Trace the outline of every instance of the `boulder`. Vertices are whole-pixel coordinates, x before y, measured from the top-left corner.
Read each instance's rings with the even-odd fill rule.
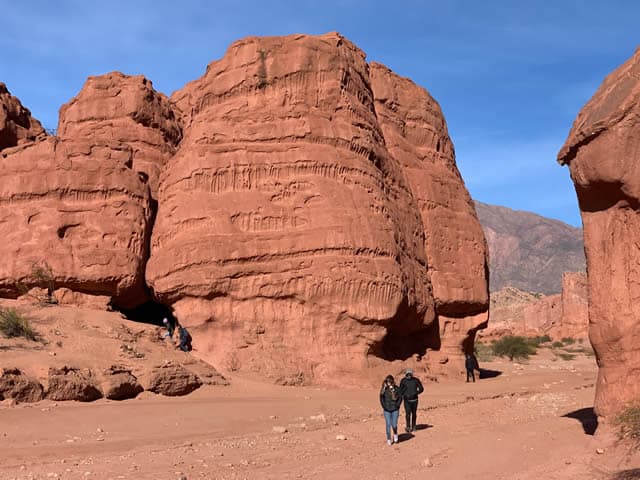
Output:
[[[59,368],[50,367],[48,373],[48,386],[46,394],[47,399],[58,401],[73,400],[84,402],[94,401],[103,397],[103,393],[99,388],[95,377],[90,369],[82,369],[66,366]]]
[[[147,271],[148,282],[162,303],[171,305],[177,317],[192,333],[195,351],[214,364],[229,363],[276,378],[287,372],[298,371],[308,379],[327,381],[336,373],[363,369],[368,353],[389,358],[404,358],[426,349],[435,315],[424,250],[424,230],[419,211],[400,165],[388,152],[379,127],[364,53],[337,33],[318,36],[252,37],[234,43],[222,59],[210,64],[205,75],[174,94],[171,99],[182,113],[184,137],[175,156],[169,160],[160,180],[158,212]]]
[[[122,400],[134,398],[144,390],[136,378],[129,369],[115,365],[110,367],[103,372],[103,378],[101,386],[105,398],[112,400]]]
[[[0,370],[0,401],[8,399],[12,399],[18,402],[35,402],[43,399],[43,387],[37,380],[26,375],[16,368],[4,368]]]
[[[640,398],[640,384],[637,380],[640,370],[640,291],[637,287],[640,282],[640,135],[640,48],[630,59],[608,76],[595,94],[580,112],[558,157],[560,163],[568,166],[575,186],[582,217],[587,263],[589,298],[589,334],[598,360],[599,370],[596,388],[595,411],[599,416],[612,417],[629,402]]]
[[[22,105],[20,101],[15,97],[11,95],[4,83],[0,82],[0,152],[1,150],[31,142],[46,136],[45,132],[39,121],[32,117],[30,111]]]
[[[167,396],[181,396],[189,394],[201,386],[202,382],[198,376],[181,365],[170,362],[153,367],[151,371],[147,373],[143,376],[143,389]]]

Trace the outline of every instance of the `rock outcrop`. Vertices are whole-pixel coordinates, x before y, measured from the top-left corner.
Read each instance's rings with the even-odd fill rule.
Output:
[[[589,287],[589,305],[590,337],[600,366],[596,390],[595,411],[604,418],[613,415],[631,401],[640,398],[640,324],[640,174],[640,48],[628,61],[607,77],[593,97],[581,110],[564,145],[558,155],[559,163],[569,166],[577,194],[582,216]]]
[[[388,153],[377,121],[365,55],[339,34],[244,39],[233,44],[223,59],[210,64],[205,75],[171,97],[183,114],[184,139],[161,177],[158,214],[147,273],[149,283],[161,301],[172,305],[178,318],[193,331],[194,345],[206,358],[264,372],[328,378],[331,372],[364,368],[369,353],[398,359],[424,349],[435,316],[424,251],[424,231],[419,213],[399,163]]]
[[[460,355],[462,351],[473,352],[473,339],[477,330],[486,326],[488,315],[488,266],[487,249],[482,229],[475,212],[473,203],[456,166],[454,148],[448,133],[444,117],[438,104],[427,91],[406,78],[401,77],[382,65],[372,62],[370,73],[376,111],[388,150],[401,166],[418,204],[425,233],[425,248],[440,330],[441,351],[445,354]]]
[[[142,380],[145,390],[160,394],[167,396],[181,396],[189,394],[201,386],[202,382],[198,376],[184,367],[180,365],[170,362],[154,367]]]
[[[113,400],[122,400],[134,398],[144,390],[136,378],[131,372],[131,370],[120,366],[114,365],[107,369],[103,373],[103,379],[101,385],[101,389],[105,398]]]
[[[144,272],[155,207],[152,194],[159,170],[179,139],[181,130],[165,97],[154,92],[149,81],[141,77],[127,77],[120,73],[90,78],[78,96],[62,108],[57,137],[7,150],[0,158],[0,234],[3,239],[0,249],[0,256],[6,260],[0,266],[0,295],[15,298],[21,293],[19,286],[42,286],[33,273],[34,265],[47,265],[55,286],[93,295],[109,296],[117,307],[130,308],[148,301]]]
[[[60,368],[49,368],[46,398],[57,401],[74,400],[84,402],[90,402],[102,398],[103,394],[97,385],[97,381],[93,373],[90,369],[82,369],[65,366]]]
[[[17,98],[11,95],[4,83],[0,82],[0,151],[7,148],[31,142],[43,137],[47,135],[40,123],[32,117],[30,111],[23,106]]]
[[[505,207],[485,204],[476,201],[475,206],[479,220],[482,225],[489,249],[491,280],[490,285],[492,293],[507,287],[514,287],[522,291],[541,293],[546,295],[559,294],[562,290],[562,277],[564,272],[577,272],[585,270],[585,260],[582,230],[559,221],[543,217],[530,212],[513,210]]]
[[[4,368],[0,370],[0,401],[8,399],[11,399],[17,402],[35,402],[43,399],[43,387],[37,380],[26,375],[17,368]]]

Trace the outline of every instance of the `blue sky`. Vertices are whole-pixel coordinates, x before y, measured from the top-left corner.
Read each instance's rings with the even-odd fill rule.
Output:
[[[46,127],[56,128],[58,108],[79,92],[87,76],[118,70],[128,74],[143,74],[153,81],[155,88],[168,94],[203,74],[207,63],[222,56],[231,42],[246,35],[318,34],[337,30],[366,51],[369,60],[379,61],[428,89],[443,108],[456,149],[458,165],[473,197],[481,201],[531,211],[579,226],[580,220],[575,194],[566,168],[558,167],[555,158],[580,108],[592,95],[605,76],[629,57],[640,44],[640,2],[636,0],[532,0],[521,2],[513,0],[381,1],[239,1],[183,0],[179,2],[140,0],[57,0],[32,0],[28,2],[0,0],[0,77]]]

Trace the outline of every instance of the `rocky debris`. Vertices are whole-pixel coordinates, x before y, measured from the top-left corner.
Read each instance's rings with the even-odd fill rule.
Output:
[[[342,434],[338,434],[337,436],[336,434],[336,440],[342,441],[346,441],[347,439],[346,435]]]
[[[461,357],[464,351],[472,352],[475,333],[487,325],[489,300],[487,248],[482,228],[476,215],[474,205],[457,169],[453,144],[448,134],[447,126],[439,105],[427,91],[406,78],[399,76],[383,65],[373,62],[370,66],[371,85],[375,102],[375,109],[388,151],[402,170],[418,205],[424,230],[424,242],[436,310],[439,319],[440,337],[427,339],[429,346],[439,346],[444,355]]]
[[[275,426],[274,425],[273,430],[275,433],[283,434],[288,432],[288,430],[286,427],[282,426]]]
[[[113,400],[121,400],[134,398],[144,390],[138,381],[136,377],[132,374],[130,370],[121,366],[114,365],[107,369],[103,373],[103,379],[101,385],[105,398]]]
[[[640,383],[636,380],[640,372],[640,305],[637,295],[640,278],[640,215],[640,61],[640,48],[631,58],[607,77],[598,90],[580,112],[558,157],[559,163],[569,166],[579,202],[583,224],[588,276],[590,330],[589,334],[598,359],[599,370],[594,408],[598,415],[606,417],[614,415],[626,405],[640,397]]]
[[[54,291],[54,297],[57,303],[61,305],[70,305],[99,310],[109,310],[110,297],[105,295],[96,295],[84,294],[80,292],[74,291],[68,288],[59,288]]]
[[[546,218],[530,212],[513,210],[505,207],[485,204],[475,201],[475,206],[478,217],[482,225],[489,249],[492,294],[508,287],[513,287],[519,290],[547,295],[559,294],[562,290],[564,272],[585,272],[585,261],[582,229],[573,227],[557,220]]]
[[[48,375],[48,385],[46,394],[46,398],[57,401],[72,400],[87,402],[93,401],[102,398],[103,394],[97,384],[95,377],[90,369],[82,369],[66,366],[59,368],[49,368]]]
[[[207,385],[226,386],[230,384],[229,380],[221,374],[211,365],[201,360],[195,358],[192,360],[187,360],[182,364],[190,371],[196,375],[201,381],[203,385]]]
[[[198,376],[181,365],[176,364],[172,362],[168,362],[164,364],[155,366],[151,370],[142,377],[142,383],[145,389],[149,391],[167,396],[179,396],[186,395],[199,388],[203,384]]]
[[[43,138],[46,134],[39,121],[33,118],[29,110],[23,106],[17,98],[11,95],[4,83],[0,82],[0,151],[15,146],[34,141],[39,138]]]
[[[26,375],[16,368],[4,368],[0,370],[0,401],[11,399],[17,402],[35,402],[41,400],[44,395],[42,386],[37,380]]]

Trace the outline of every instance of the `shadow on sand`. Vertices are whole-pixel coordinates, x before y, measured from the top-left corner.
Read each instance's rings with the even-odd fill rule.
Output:
[[[582,425],[585,434],[590,435],[594,434],[598,426],[598,420],[596,415],[592,407],[584,408],[574,411],[568,413],[562,416],[564,417],[579,420]],[[634,478],[633,476],[628,478]]]
[[[627,470],[620,471],[613,475],[612,480],[636,480],[640,479],[640,468],[635,468]]]
[[[481,368],[480,367],[478,378],[481,379],[494,378],[498,376],[502,375],[502,371],[492,370]]]
[[[401,443],[405,441],[411,440],[415,436],[414,433],[399,433],[398,438],[398,443]],[[417,424],[416,427],[416,431],[425,430],[433,427],[433,425],[427,424]]]

